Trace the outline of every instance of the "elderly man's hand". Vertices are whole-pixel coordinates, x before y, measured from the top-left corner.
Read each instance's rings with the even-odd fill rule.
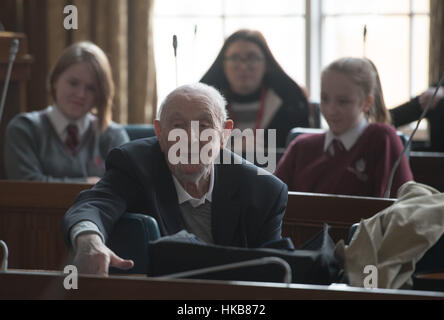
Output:
[[[108,276],[108,269],[110,266],[125,270],[132,268],[135,263],[131,260],[125,260],[119,257],[107,247],[104,245],[100,236],[94,233],[85,233],[79,235],[76,240],[77,247],[74,259],[74,264],[77,266],[79,273],[100,275],[104,276]]]

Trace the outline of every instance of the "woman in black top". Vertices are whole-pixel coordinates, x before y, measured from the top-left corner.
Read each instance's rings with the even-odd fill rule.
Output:
[[[427,112],[426,117],[429,121],[430,141],[430,146],[426,149],[427,151],[444,152],[444,89],[442,86],[438,91],[429,111]],[[432,97],[437,87],[431,87],[422,94],[399,106],[390,110],[393,125],[396,127],[402,126],[414,121],[418,120],[429,101]]]
[[[264,37],[259,31],[249,30],[239,30],[226,39],[221,50],[210,68],[200,81],[213,86],[221,91],[227,100],[229,117],[234,120],[235,126],[240,129],[276,129],[276,148],[284,148],[287,136],[290,130],[295,127],[310,127],[309,103],[303,90],[283,70],[273,56]],[[270,145],[266,140],[265,146]]]

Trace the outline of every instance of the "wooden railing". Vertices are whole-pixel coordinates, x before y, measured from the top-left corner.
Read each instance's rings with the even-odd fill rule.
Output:
[[[8,181],[0,181],[0,238],[8,244],[10,251],[9,263],[11,268],[30,269],[60,270],[69,257],[67,249],[63,241],[61,230],[61,221],[64,214],[72,204],[80,191],[90,188],[90,185]],[[336,241],[346,238],[350,226],[362,218],[367,218],[393,203],[394,199],[383,199],[328,195],[312,194],[289,192],[288,205],[283,224],[283,235],[291,238],[297,247],[321,230],[323,223],[328,223],[331,227],[331,236]]]
[[[415,181],[431,186],[444,193],[444,153],[428,152],[411,152],[410,159],[410,164],[414,177]]]
[[[283,236],[291,238],[295,246],[299,247],[318,233],[326,222],[331,227],[330,232],[331,237],[336,242],[342,239],[346,240],[348,235],[349,229],[352,224],[360,222],[361,219],[365,219],[370,217],[389,206],[396,200],[389,199],[362,197],[335,195],[289,192],[287,209],[284,217],[283,226]]]
[[[61,223],[63,215],[72,204],[80,191],[90,188],[92,185],[78,184],[48,183],[32,182],[10,181],[0,180],[0,239],[5,241],[9,248],[9,264],[11,268],[59,270],[68,258],[68,251],[63,241],[61,229]]]

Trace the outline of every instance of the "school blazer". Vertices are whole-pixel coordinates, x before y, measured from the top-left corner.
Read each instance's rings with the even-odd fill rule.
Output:
[[[112,150],[106,160],[106,171],[104,176],[92,189],[82,191],[64,217],[62,223],[62,229],[66,243],[70,246],[69,235],[70,228],[79,221],[86,220],[94,222],[107,240],[115,222],[126,212],[144,213],[152,216],[157,220],[162,236],[174,234],[184,228],[175,187],[164,155],[156,137],[132,141]],[[259,175],[257,170],[262,170],[242,159],[242,164],[235,164],[234,159],[239,157],[226,149],[220,153],[228,153],[229,164],[215,164],[214,184],[211,207],[212,211],[212,233],[215,244],[242,247],[259,247],[269,241],[281,239],[282,221],[286,208],[288,196],[287,186],[274,175]]]

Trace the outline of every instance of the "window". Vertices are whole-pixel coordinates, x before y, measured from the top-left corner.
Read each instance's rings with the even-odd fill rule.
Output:
[[[417,0],[371,0],[323,0],[322,17],[322,39],[321,52],[323,66],[338,57],[347,55],[368,57],[375,63],[379,71],[386,102],[388,107],[397,106],[427,88],[428,80],[429,40],[429,1]],[[367,29],[366,40],[364,44],[364,25]]]
[[[176,86],[176,61],[177,63],[177,85],[199,81],[215,59],[222,46],[224,39],[239,28],[247,28],[260,30],[264,35],[276,59],[287,72],[292,77],[301,85],[305,85],[305,0],[160,0],[155,2],[154,15],[154,33],[155,53],[159,102]],[[177,57],[175,60],[172,42],[173,35],[177,35]]]
[[[158,93],[160,102],[176,85],[199,81],[214,60],[222,45],[224,39],[237,29],[242,28],[258,29],[263,33],[278,62],[295,81],[309,90],[311,101],[319,101],[319,74],[323,67],[333,60],[342,56],[365,56],[373,60],[378,68],[381,78],[387,105],[392,108],[427,88],[428,80],[429,34],[429,1],[419,0],[224,0],[160,0],[155,2],[154,17],[155,56],[157,68],[158,84]],[[172,42],[173,34],[178,36],[177,58],[174,57]],[[364,25],[368,29],[365,45],[363,39]]]

